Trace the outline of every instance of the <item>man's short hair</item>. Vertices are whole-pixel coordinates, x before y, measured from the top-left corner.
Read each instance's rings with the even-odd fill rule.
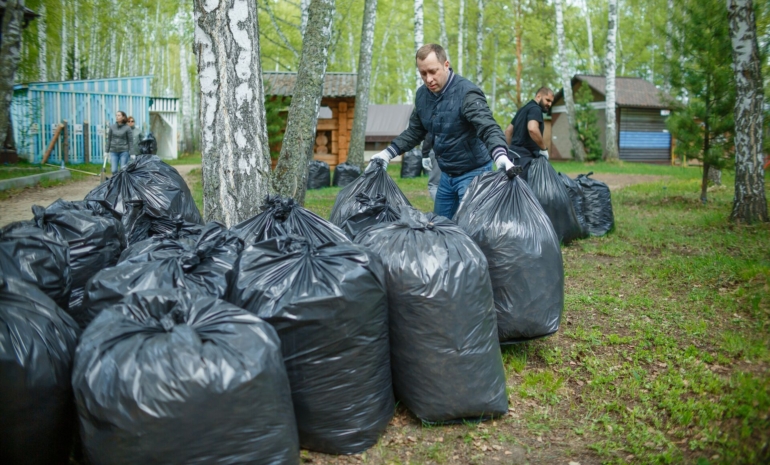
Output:
[[[536,95],[544,95],[542,96],[554,95],[554,91],[549,88],[550,87],[544,86],[537,90]]]
[[[424,61],[428,57],[431,52],[435,53],[436,57],[439,62],[443,64],[447,61],[447,56],[446,52],[443,47],[437,44],[430,43],[422,46],[417,50],[416,55],[416,60]]]

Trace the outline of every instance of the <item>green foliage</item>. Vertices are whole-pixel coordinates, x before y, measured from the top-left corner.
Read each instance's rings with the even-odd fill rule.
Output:
[[[288,109],[291,103],[291,97],[279,96],[273,96],[265,100],[265,114],[268,138],[268,142],[270,149],[271,158],[276,159],[280,156],[280,149],[278,144],[282,142],[288,116]]]
[[[576,122],[579,137],[585,149],[586,155],[586,161],[595,161],[602,159],[602,147],[600,139],[600,130],[596,110],[590,105],[593,100],[593,94],[588,85],[584,84],[580,88],[575,94]]]

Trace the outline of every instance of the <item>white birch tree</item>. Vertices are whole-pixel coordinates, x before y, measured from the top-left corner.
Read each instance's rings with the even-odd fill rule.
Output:
[[[606,57],[605,65],[606,83],[605,93],[606,103],[605,116],[606,114],[606,137],[604,159],[608,161],[617,161],[619,158],[617,140],[616,107],[616,90],[615,86],[616,60],[617,14],[617,0],[609,0],[608,9],[608,27]]]
[[[463,61],[465,42],[464,44],[465,34],[464,16],[465,4],[465,0],[460,0],[459,9],[458,32],[458,43],[457,56],[457,72],[459,75],[463,75]]]
[[[66,80],[67,76],[66,72],[67,64],[68,41],[67,12],[66,3],[62,2],[61,17],[61,33],[60,56],[60,80],[62,81]]]
[[[735,188],[734,201],[730,219],[736,222],[751,223],[768,221],[768,213],[764,182],[763,157],[763,80],[761,74],[761,61],[758,47],[756,22],[752,0],[727,0],[730,36],[732,45],[733,67],[736,87],[735,114]]]
[[[5,10],[0,27],[0,34],[2,38],[0,42],[0,150],[13,147],[13,140],[10,109],[12,101],[15,72],[20,60],[22,28],[24,9],[24,0],[6,0]]]
[[[191,143],[192,137],[191,131],[192,111],[192,85],[189,73],[188,50],[190,43],[188,42],[186,32],[188,23],[186,9],[180,10],[179,17],[178,33],[179,37],[180,78],[182,89],[182,97],[181,102],[182,120],[181,148],[183,153],[188,153],[192,151]]]
[[[77,80],[81,80],[80,48],[79,41],[79,15],[78,8],[79,0],[73,0],[73,75],[73,79]]]
[[[362,27],[358,66],[356,89],[356,104],[354,110],[354,118],[347,158],[348,162],[364,168],[365,134],[369,102],[372,55],[376,18],[377,0],[365,0]]]
[[[414,0],[414,47],[415,53],[423,45],[424,41],[423,0]],[[415,89],[418,89],[423,83],[418,71],[417,71],[415,67],[416,85]]]
[[[554,0],[556,16],[556,27],[559,58],[559,66],[561,81],[563,88],[566,107],[566,115],[568,120],[569,134],[572,150],[572,154],[575,159],[581,162],[585,160],[585,151],[578,135],[574,100],[571,84],[571,77],[569,71],[569,67],[566,55],[564,23],[563,13],[562,0]]]
[[[259,213],[259,205],[269,190],[270,161],[266,127],[259,45],[259,28],[256,3],[248,0],[194,0],[195,40],[201,96],[201,130],[204,217],[207,221],[216,220],[230,227]]]
[[[595,72],[594,51],[593,37],[592,26],[589,7],[588,6],[588,0],[583,0],[583,8],[586,24],[588,47],[589,71],[591,73]]]
[[[38,80],[43,82],[48,80],[47,51],[47,24],[46,7],[45,2],[42,2],[39,8],[39,12],[40,16],[37,20],[38,44]]]
[[[482,58],[483,54],[484,34],[484,0],[477,0],[477,16],[476,39],[476,71],[475,76],[476,84],[480,87],[483,81],[483,63]]]
[[[445,50],[449,60],[449,46],[446,27],[445,10],[444,0],[438,0],[439,19],[440,39],[441,43],[440,44]]]
[[[306,32],[308,17],[308,9],[310,4],[310,0],[301,0],[300,5],[300,15],[301,19],[300,24],[300,31],[303,38]]]
[[[308,164],[311,160],[315,139],[315,131],[322,93],[332,29],[332,23],[335,7],[335,0],[310,0],[307,29],[304,36],[300,64],[288,114],[286,129],[280,155],[274,172],[273,187],[277,194],[292,198],[300,204],[304,204],[307,180]]]

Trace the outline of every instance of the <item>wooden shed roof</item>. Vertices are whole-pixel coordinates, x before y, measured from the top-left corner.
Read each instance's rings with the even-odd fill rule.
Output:
[[[672,106],[667,102],[672,99],[669,95],[655,87],[655,85],[645,79],[630,77],[616,77],[616,103],[618,107],[629,107],[659,109],[666,109]],[[573,89],[578,82],[583,82],[587,84],[595,91],[604,97],[605,93],[606,81],[606,76],[590,75],[576,75],[572,78],[571,82]],[[554,98],[554,103],[563,98],[563,89],[559,89]]]
[[[357,73],[331,72],[326,72],[324,80],[323,93],[323,97],[335,98],[336,97],[355,97],[356,93],[356,89]],[[296,84],[297,72],[263,72],[263,80],[266,94],[278,96],[291,96]]]

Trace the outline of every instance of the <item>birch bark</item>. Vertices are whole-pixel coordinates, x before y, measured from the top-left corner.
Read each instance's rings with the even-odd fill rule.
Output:
[[[230,227],[257,214],[261,202],[268,192],[270,170],[259,47],[259,27],[256,3],[248,0],[194,0],[194,36],[200,82],[201,104],[200,113],[204,217],[206,221],[217,220]]]
[[[559,52],[559,66],[561,81],[563,88],[569,129],[569,133],[573,156],[576,160],[581,162],[585,160],[585,150],[580,141],[577,129],[575,107],[571,83],[571,78],[568,69],[568,62],[566,56],[565,37],[562,0],[554,0],[556,15],[556,24],[557,40]]]
[[[444,0],[438,0],[439,17],[440,39],[441,43],[440,44],[445,50],[447,54],[448,59],[451,63],[451,59],[449,57],[449,46],[446,27],[445,15],[445,11]]]
[[[2,37],[0,44],[0,150],[14,147],[11,126],[11,116],[10,112],[13,94],[14,76],[20,60],[20,50],[24,4],[24,0],[6,0],[5,10],[0,27],[0,33]]]
[[[38,34],[38,80],[43,82],[48,80],[47,61],[47,27],[46,6],[43,1],[39,9],[40,16],[37,20]]]
[[[414,47],[415,53],[424,44],[423,4],[423,0],[414,0]],[[418,71],[415,69],[416,83],[415,89],[418,89],[423,83]]]
[[[178,30],[179,36],[180,64],[180,79],[182,87],[182,100],[181,104],[182,114],[182,123],[181,146],[183,154],[191,152],[191,144],[192,136],[191,131],[192,109],[192,98],[191,83],[189,73],[188,51],[189,43],[187,39],[186,30],[185,26],[188,21],[180,21]],[[183,19],[187,17],[183,12]]]
[[[78,6],[79,0],[73,0],[73,40],[73,79],[77,80],[81,79],[80,49],[79,40],[79,17]]]
[[[590,12],[588,6],[588,0],[583,0],[583,8],[586,22],[588,45],[589,68],[589,72],[594,72],[595,68],[594,55],[594,49],[592,27]]]
[[[61,33],[60,56],[60,80],[63,81],[67,78],[66,70],[67,64],[68,42],[67,13],[66,3],[62,1],[61,16]]]
[[[327,62],[335,5],[334,0],[310,0],[307,29],[305,33],[297,78],[288,115],[287,124],[281,151],[276,167],[273,180],[273,188],[277,194],[295,199],[300,205],[304,204],[307,180],[308,164],[312,159],[316,126]]]
[[[665,32],[666,36],[664,52],[665,54],[665,77],[663,89],[666,93],[671,93],[671,76],[672,46],[673,25],[674,1],[672,0],[667,0],[667,15]]]
[[[457,72],[459,75],[463,75],[463,64],[464,46],[465,48],[464,39],[464,20],[465,0],[460,0],[459,10],[458,33],[458,39],[457,62]]]
[[[730,35],[732,46],[733,66],[736,88],[735,115],[735,190],[733,207],[730,218],[735,222],[751,223],[768,221],[768,212],[764,184],[763,155],[763,80],[761,74],[761,64],[758,46],[755,16],[752,0],[727,0]]]
[[[354,119],[347,159],[349,163],[357,165],[363,169],[364,165],[365,135],[369,101],[372,55],[376,18],[377,0],[365,0],[359,55],[356,90],[356,103],[354,111]]]
[[[483,80],[483,67],[482,58],[484,39],[484,0],[477,0],[477,16],[476,39],[476,71],[475,76],[476,84],[481,87]]]
[[[615,84],[616,62],[616,56],[615,52],[617,32],[617,0],[609,0],[608,11],[608,29],[606,59],[605,65],[606,81],[605,95],[606,99],[606,137],[604,159],[608,161],[614,161],[618,160],[617,132],[616,117],[616,93]]]

